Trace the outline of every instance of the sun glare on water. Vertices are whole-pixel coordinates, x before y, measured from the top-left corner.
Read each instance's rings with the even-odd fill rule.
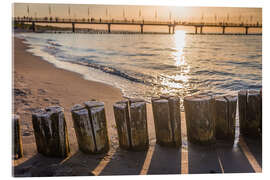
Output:
[[[183,53],[186,43],[186,32],[182,30],[177,30],[175,33],[173,38],[175,47],[174,47],[176,51],[171,53],[173,55],[175,60],[174,64],[177,68],[177,71],[173,74],[161,74],[161,84],[164,85],[162,91],[162,93],[169,94],[173,94],[180,89],[185,88],[185,87],[188,83],[189,78],[188,74],[190,70],[190,66],[187,63],[185,58],[184,51]]]

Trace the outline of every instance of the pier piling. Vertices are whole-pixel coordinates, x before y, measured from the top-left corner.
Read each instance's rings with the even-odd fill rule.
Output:
[[[111,33],[111,24],[108,24],[108,33]]]
[[[207,144],[214,143],[215,141],[215,128],[214,107],[214,100],[215,99],[210,96],[198,95],[194,95],[196,96],[188,96],[184,98],[184,103],[185,113],[187,128],[187,133],[188,141],[198,144]]]
[[[197,34],[197,26],[195,26],[195,34]]]
[[[14,159],[18,159],[22,157],[23,155],[23,151],[22,142],[20,126],[20,116],[16,115],[13,115],[12,119],[13,123],[12,122],[13,126],[13,155]]]
[[[55,157],[67,157],[70,152],[69,143],[68,139],[66,123],[64,115],[64,109],[58,106],[51,106],[42,111],[42,109],[37,111],[32,114],[32,120],[36,142],[38,152],[46,156]]]
[[[76,23],[72,22],[72,32],[75,33],[75,24]]]
[[[225,28],[227,27],[223,26],[222,27],[222,34],[225,34]]]

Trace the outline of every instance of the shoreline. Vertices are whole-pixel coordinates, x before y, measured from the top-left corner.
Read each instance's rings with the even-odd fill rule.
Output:
[[[40,57],[32,55],[31,53],[27,51],[28,47],[22,42],[23,40],[14,37],[13,46],[14,50],[13,63],[13,113],[20,115],[21,119],[22,139],[25,152],[25,157],[19,160],[14,161],[15,164],[19,164],[20,162],[29,158],[35,153],[35,143],[31,120],[31,111],[37,108],[44,108],[51,105],[59,105],[65,108],[65,116],[67,123],[70,142],[72,151],[76,151],[78,149],[70,111],[73,105],[85,102],[90,99],[94,99],[105,102],[106,116],[111,118],[107,120],[109,133],[114,136],[116,135],[112,127],[114,123],[114,118],[112,106],[114,102],[123,99],[120,89],[118,89],[109,85],[84,79],[80,74],[55,67],[55,65],[44,60]]]
[[[12,160],[13,170],[13,175],[25,177],[39,175],[46,176],[47,169],[50,169],[57,159],[44,157],[38,154],[36,148],[31,116],[32,112],[35,108],[43,108],[54,105],[58,105],[64,108],[65,117],[67,125],[69,142],[71,151],[70,155],[67,159],[72,158],[72,162],[65,164],[65,159],[60,161],[66,165],[57,164],[57,169],[61,175],[94,175],[98,175],[100,172],[94,169],[90,172],[85,170],[79,163],[90,156],[91,160],[86,163],[90,168],[94,165],[99,168],[98,164],[102,158],[103,163],[109,163],[115,152],[118,151],[118,136],[114,118],[113,105],[116,102],[124,99],[123,95],[120,89],[103,83],[84,79],[81,74],[56,67],[55,65],[27,51],[28,47],[27,44],[23,43],[23,39],[13,37],[13,79],[12,77],[13,92],[12,113],[20,115],[21,132],[23,145],[24,154],[22,158],[16,160]],[[85,155],[79,151],[77,141],[70,111],[73,105],[80,104],[91,99],[95,99],[104,102],[107,122],[107,126],[110,143],[110,150],[107,154],[100,156]],[[150,146],[155,146],[155,132],[151,104],[147,104],[148,130]],[[119,166],[111,167],[109,171],[114,171],[120,168]],[[139,154],[133,157],[139,159],[141,155]],[[120,157],[126,151],[120,151]],[[76,173],[72,170],[76,165]],[[66,168],[71,169],[72,174]],[[133,161],[129,162],[132,167]],[[32,168],[33,165],[38,168]],[[79,158],[76,154],[80,154]]]

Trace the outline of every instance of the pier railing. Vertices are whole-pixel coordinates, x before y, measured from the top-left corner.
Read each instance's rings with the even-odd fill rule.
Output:
[[[186,26],[195,27],[195,34],[198,34],[198,29],[200,29],[200,34],[204,33],[203,32],[203,27],[217,27],[222,28],[222,34],[225,34],[225,28],[245,28],[245,34],[248,34],[248,29],[251,28],[262,28],[262,24],[258,23],[260,22],[254,23],[243,23],[221,22],[199,22],[177,21],[155,21],[140,19],[142,20],[128,19],[123,19],[121,20],[117,19],[85,18],[62,18],[54,17],[56,18],[48,17],[39,18],[27,17],[14,17],[12,22],[21,23],[31,23],[32,25],[32,30],[35,31],[36,29],[35,24],[38,23],[44,23],[48,24],[52,23],[65,24],[71,24],[72,26],[72,31],[75,32],[75,24],[100,24],[107,25],[108,27],[108,33],[112,32],[111,31],[111,25],[139,25],[141,28],[141,33],[145,33],[143,31],[143,26],[168,26],[169,30],[169,34],[174,33],[175,31],[175,27],[178,26]]]

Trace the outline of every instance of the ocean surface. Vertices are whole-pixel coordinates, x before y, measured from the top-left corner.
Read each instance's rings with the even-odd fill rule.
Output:
[[[201,93],[208,93],[214,95],[236,94],[239,89],[258,89],[262,87],[262,35],[197,35],[187,34],[183,31],[176,31],[175,35],[153,34],[73,34],[33,33],[20,33],[15,35],[16,37],[23,38],[29,46],[29,51],[58,67],[81,74],[86,79],[101,82],[120,88],[126,97],[134,97],[143,98],[148,101],[153,96],[164,94],[176,95],[180,96],[183,101],[183,96]]]

